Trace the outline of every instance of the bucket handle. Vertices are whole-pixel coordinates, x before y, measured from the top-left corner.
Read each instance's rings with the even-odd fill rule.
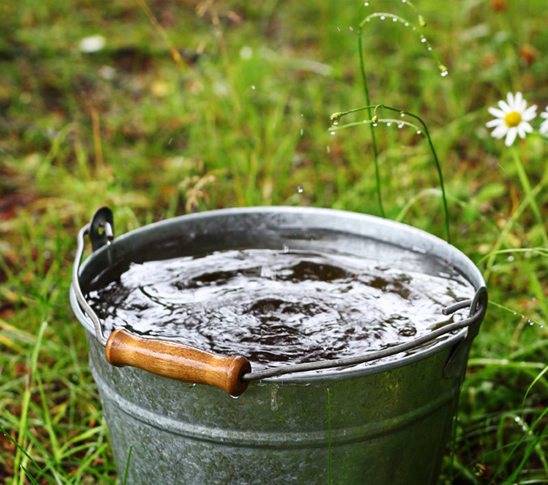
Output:
[[[484,286],[480,287],[472,300],[461,301],[443,310],[445,316],[464,308],[470,308],[468,318],[462,321],[446,325],[412,341],[397,345],[390,348],[361,355],[332,360],[289,365],[281,367],[252,372],[248,359],[242,356],[225,356],[198,349],[175,341],[145,338],[133,334],[124,329],[115,329],[108,338],[104,336],[101,323],[98,317],[86,301],[79,284],[80,265],[84,250],[84,237],[89,234],[94,251],[112,243],[114,236],[112,212],[106,206],[96,212],[91,222],[82,228],[78,234],[78,245],[73,268],[71,287],[84,313],[93,323],[97,340],[104,347],[107,360],[113,366],[133,366],[163,376],[187,382],[207,384],[217,387],[236,397],[245,391],[249,382],[294,373],[312,371],[336,367],[350,366],[377,360],[411,350],[429,343],[444,335],[466,328],[467,331],[450,356],[444,370],[444,377],[453,378],[460,374],[461,364],[466,361],[473,338],[477,335],[487,307],[487,291]]]
[[[247,388],[248,382],[243,380],[242,375],[251,373],[251,365],[244,356],[224,356],[205,351],[173,341],[140,337],[123,329],[115,329],[107,339],[104,335],[100,319],[86,301],[79,284],[80,265],[84,249],[84,237],[88,234],[92,242],[93,251],[111,243],[114,238],[112,211],[104,206],[96,212],[91,222],[78,232],[78,245],[73,268],[71,287],[85,315],[92,321],[97,339],[101,345],[105,347],[105,355],[108,362],[115,366],[131,366],[140,368],[158,375],[187,382],[208,384],[219,388],[234,396],[240,395]]]

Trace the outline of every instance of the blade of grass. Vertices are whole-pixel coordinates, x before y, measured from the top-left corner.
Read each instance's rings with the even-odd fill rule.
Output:
[[[21,464],[23,457],[21,450],[25,449],[25,436],[27,432],[27,425],[32,386],[33,375],[36,370],[42,339],[47,325],[47,321],[43,321],[40,328],[32,354],[29,368],[25,384],[25,388],[22,401],[20,423],[18,434],[18,443],[16,455],[14,461],[14,470],[17,472]],[[13,485],[23,485],[23,477],[19,474],[20,480],[16,478]]]

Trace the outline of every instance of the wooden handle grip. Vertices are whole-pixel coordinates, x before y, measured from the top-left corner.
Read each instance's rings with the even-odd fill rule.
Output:
[[[224,390],[233,396],[237,396],[244,392],[248,383],[241,379],[243,374],[251,371],[251,365],[245,357],[239,356],[232,357],[219,355],[187,346],[178,342],[162,340],[142,338],[122,329],[115,329],[109,337],[105,347],[106,358],[113,366],[123,366],[128,365],[140,368],[159,375],[188,382],[208,384]]]

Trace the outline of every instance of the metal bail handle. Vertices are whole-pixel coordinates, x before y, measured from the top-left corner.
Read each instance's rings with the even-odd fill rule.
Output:
[[[78,247],[74,263],[72,287],[83,312],[93,323],[98,341],[105,349],[106,358],[111,365],[137,367],[162,376],[195,383],[202,383],[220,388],[232,395],[239,395],[244,391],[250,381],[290,374],[359,364],[377,360],[414,349],[452,332],[467,328],[466,336],[456,345],[447,362],[443,374],[445,378],[461,377],[472,341],[477,334],[487,308],[487,291],[485,287],[479,288],[473,299],[460,302],[445,309],[443,313],[447,315],[464,308],[470,307],[469,317],[461,322],[448,324],[412,341],[386,349],[352,357],[300,364],[291,364],[281,367],[252,372],[250,362],[244,356],[224,356],[188,346],[176,341],[146,338],[131,333],[124,329],[115,329],[106,340],[100,320],[83,296],[79,282],[79,270],[84,248],[84,235],[89,234],[92,244],[93,252],[114,241],[114,227],[112,211],[104,206],[96,212],[90,223],[80,230],[78,237]],[[114,244],[108,250],[114,249]]]
[[[488,293],[486,287],[480,287],[470,305],[470,319],[475,317],[475,321],[468,326],[466,338],[456,346],[448,359],[443,371],[443,377],[451,379],[452,378],[463,377],[463,370],[466,366],[470,349],[473,341],[479,332],[480,326],[483,320],[487,310],[488,300]]]

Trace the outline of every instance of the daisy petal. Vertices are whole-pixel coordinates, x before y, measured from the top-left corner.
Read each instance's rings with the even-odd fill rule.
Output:
[[[495,138],[499,139],[501,138],[507,133],[508,129],[504,123],[500,125],[490,134]]]
[[[520,110],[522,111],[522,112],[526,110],[527,107],[527,103],[524,99],[521,104]]]
[[[505,142],[506,146],[511,146],[514,142],[516,138],[518,132],[516,127],[513,127],[508,130],[508,131]]]
[[[509,92],[507,95],[507,99],[509,107],[513,110],[514,108],[514,96],[513,94]]]
[[[525,110],[522,114],[522,119],[526,121],[530,121],[534,119],[536,116],[536,111],[537,107],[536,105],[532,105],[532,106]]]
[[[490,128],[498,126],[505,123],[503,119],[495,119],[493,120],[492,120],[487,123],[486,122],[486,127]]]
[[[526,134],[523,123],[521,123],[516,127],[519,137],[523,139],[525,138]]]
[[[489,113],[497,118],[503,118],[507,115],[506,114],[505,112],[492,107],[488,108],[488,110]],[[548,117],[548,114],[547,115]]]
[[[531,125],[527,122],[523,122],[517,127],[522,127],[524,131],[524,132],[531,133],[533,132],[533,129]]]
[[[501,99],[498,103],[498,104],[502,111],[506,114],[511,112],[512,111],[513,111],[507,103],[502,100]]]
[[[541,134],[548,134],[548,120],[544,122],[541,125],[539,130]]]
[[[519,110],[520,110],[522,105],[523,99],[522,93],[521,92],[517,92],[515,95],[514,100],[514,109]]]
[[[546,112],[544,112],[540,114],[540,117],[547,119],[548,119],[548,111]]]

